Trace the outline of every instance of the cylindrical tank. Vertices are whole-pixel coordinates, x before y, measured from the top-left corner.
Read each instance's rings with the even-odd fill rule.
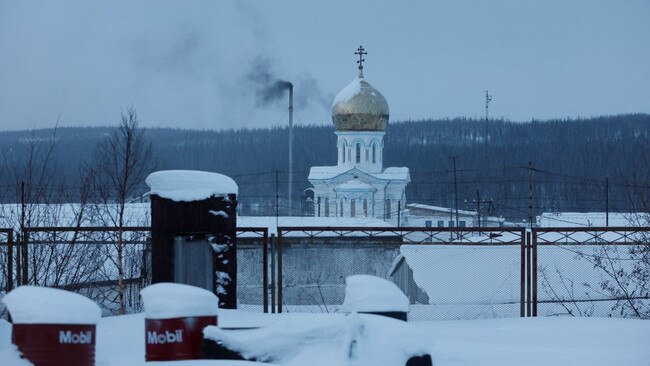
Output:
[[[24,357],[36,366],[63,366],[67,365],[84,366],[91,366],[95,364],[96,324],[101,316],[101,310],[93,301],[81,295],[58,289],[32,286],[21,286],[8,293],[2,300],[8,308],[14,323],[12,329],[12,340]]]

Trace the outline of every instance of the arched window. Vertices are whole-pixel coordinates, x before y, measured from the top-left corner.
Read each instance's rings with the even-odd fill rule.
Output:
[[[350,217],[355,217],[356,215],[356,201],[353,197],[350,201]]]
[[[343,217],[343,206],[344,204],[343,199],[340,199],[340,217]]]
[[[356,145],[356,163],[360,163],[361,161],[361,145],[362,144],[358,143]]]
[[[374,142],[372,145],[372,163],[375,164],[376,162],[376,145]]]
[[[391,199],[386,199],[385,204],[385,218],[387,219],[391,219],[392,217]]]
[[[364,217],[368,217],[368,201],[369,200],[365,199],[363,201],[363,213]]]
[[[345,163],[346,159],[345,160],[346,154],[346,145],[344,141],[341,146],[342,158],[341,157],[342,163]]]
[[[324,215],[325,217],[329,217],[330,211],[329,202],[329,198],[326,197],[324,201],[324,206],[325,204],[324,211]]]

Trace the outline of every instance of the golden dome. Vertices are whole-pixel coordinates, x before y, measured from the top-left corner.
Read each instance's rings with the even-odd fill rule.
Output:
[[[365,81],[361,68],[357,77],[336,95],[332,108],[332,118],[336,131],[385,131],[389,117],[389,109],[387,101],[381,93]]]

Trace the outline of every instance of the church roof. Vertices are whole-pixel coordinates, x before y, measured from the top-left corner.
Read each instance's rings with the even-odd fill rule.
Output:
[[[309,180],[326,180],[335,178],[344,175],[350,175],[358,173],[370,176],[377,179],[386,181],[395,180],[405,180],[410,181],[409,168],[405,167],[394,167],[386,168],[382,173],[370,173],[360,169],[357,167],[353,168],[334,166],[318,166],[314,167],[311,167],[309,176],[308,177]]]

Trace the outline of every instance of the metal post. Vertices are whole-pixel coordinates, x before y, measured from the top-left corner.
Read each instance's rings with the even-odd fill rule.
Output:
[[[529,161],[528,167],[529,177],[529,224],[532,231],[534,225],[533,224],[534,213],[533,208],[533,173],[532,162]]]
[[[271,313],[276,313],[276,276],[275,253],[275,249],[274,240],[275,234],[271,233],[270,239],[271,257],[271,282],[270,286],[271,292]]]
[[[477,195],[477,200],[476,198],[477,208],[477,226],[480,227],[481,227],[481,222],[480,207],[481,203],[480,198],[480,192],[478,189],[476,193]]]
[[[13,289],[14,274],[13,269],[14,271],[13,264],[13,232],[11,229],[7,234],[8,238],[7,239],[8,250],[7,255],[7,284],[6,289],[7,293]]]
[[[263,279],[263,312],[268,313],[268,305],[269,300],[268,297],[268,228],[263,233],[263,253],[262,257]]]
[[[531,278],[532,277],[531,266],[531,254],[532,256],[531,247],[532,249],[531,240],[531,233],[528,231],[526,231],[526,249],[527,253],[526,258],[526,300],[527,316],[531,317],[532,307],[531,309],[532,303]]]
[[[538,302],[537,291],[537,285],[538,275],[537,264],[538,266],[537,259],[537,232],[533,228],[532,237],[533,237],[532,244],[532,270],[533,274],[532,285],[532,316],[537,318],[537,306]]]
[[[520,317],[525,317],[525,293],[526,267],[525,259],[526,257],[526,248],[525,250],[526,242],[526,233],[524,228],[519,235],[521,236],[520,241],[521,248],[520,271]]]
[[[292,216],[292,199],[293,167],[293,84],[289,83],[289,161],[288,184],[288,202],[289,206],[288,211],[288,216]]]
[[[27,231],[26,230],[23,234],[22,261],[23,259],[22,272],[22,284],[25,285],[29,284],[28,277],[28,236],[29,236]]]
[[[609,176],[607,176],[605,180],[605,196],[606,216],[606,225],[608,228],[609,224]]]
[[[282,230],[278,229],[278,273],[278,277],[277,281],[278,287],[277,291],[278,295],[278,313],[282,313],[283,289],[282,276],[283,278],[282,271]]]
[[[17,234],[16,243],[17,247],[16,248],[16,269],[15,273],[16,277],[16,285],[21,287],[22,283],[22,257],[21,259],[22,252],[21,254],[22,248],[22,236],[21,234]]]

